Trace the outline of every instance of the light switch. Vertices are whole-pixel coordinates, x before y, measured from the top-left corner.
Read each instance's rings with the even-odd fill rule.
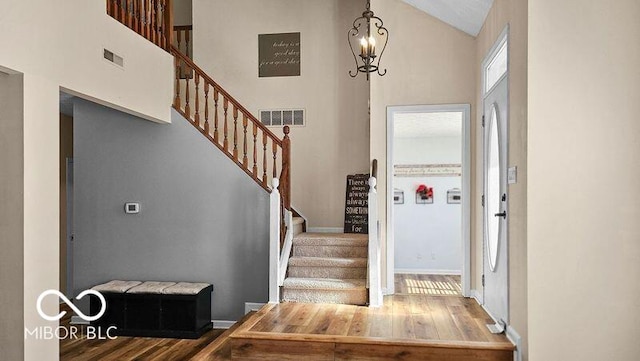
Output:
[[[508,184],[516,184],[517,182],[517,166],[513,166],[515,167],[510,167],[508,170]]]

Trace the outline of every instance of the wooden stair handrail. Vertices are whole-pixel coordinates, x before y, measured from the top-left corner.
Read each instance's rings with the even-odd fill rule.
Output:
[[[219,93],[221,94],[240,111],[244,114],[265,133],[282,148],[282,141],[250,112],[244,107],[234,98],[190,59],[178,49],[172,45],[170,50],[172,54],[188,65],[193,70],[208,83],[218,90]]]

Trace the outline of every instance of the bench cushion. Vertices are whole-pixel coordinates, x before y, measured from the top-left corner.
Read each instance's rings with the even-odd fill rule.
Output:
[[[172,286],[168,287],[163,290],[163,294],[174,295],[195,295],[204,289],[210,286],[210,284],[204,283],[198,283],[180,282]]]
[[[139,285],[128,290],[127,293],[134,294],[163,294],[164,289],[177,284],[174,282],[162,282],[148,281],[150,282],[145,282]]]
[[[128,281],[114,280],[103,284],[92,287],[94,288],[91,289],[100,292],[122,293],[126,292],[132,288],[142,284],[142,282],[138,281]]]

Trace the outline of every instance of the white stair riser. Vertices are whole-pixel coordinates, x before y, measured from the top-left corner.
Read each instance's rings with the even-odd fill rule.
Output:
[[[289,277],[304,278],[322,278],[345,279],[366,279],[366,268],[340,267],[316,267],[294,266],[290,266],[288,275]]]
[[[324,290],[302,289],[289,289],[285,287],[283,291],[283,300],[287,302],[314,303],[329,303],[342,304],[365,305],[367,300],[367,293],[366,289],[342,290]]]
[[[367,247],[355,247],[333,246],[326,246],[322,247],[314,246],[308,246],[294,245],[293,250],[293,256],[300,257],[320,257],[343,258],[367,258],[368,254],[368,250]]]

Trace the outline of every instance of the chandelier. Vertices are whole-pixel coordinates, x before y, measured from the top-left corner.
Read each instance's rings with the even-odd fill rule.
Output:
[[[368,81],[370,77],[370,73],[376,73],[381,76],[385,76],[387,69],[381,70],[379,64],[388,42],[389,32],[383,25],[382,19],[374,15],[370,8],[370,0],[367,0],[366,9],[361,16],[354,21],[353,26],[348,32],[348,42],[352,52],[356,65],[356,71],[350,70],[349,75],[354,78],[360,73],[365,73]],[[382,50],[376,55],[376,46],[382,43]],[[356,55],[356,51],[359,47],[359,56]]]

